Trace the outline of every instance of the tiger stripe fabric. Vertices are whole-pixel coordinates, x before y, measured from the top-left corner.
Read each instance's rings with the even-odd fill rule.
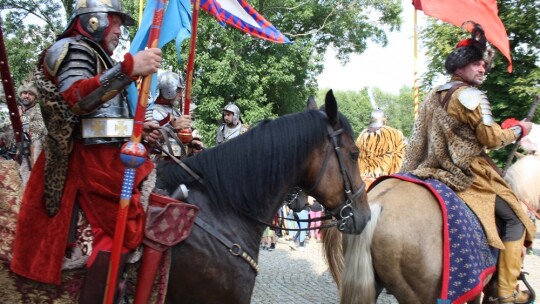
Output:
[[[406,143],[402,132],[394,128],[387,126],[383,126],[375,131],[367,129],[362,132],[357,139],[356,144],[360,151],[359,160],[359,169],[362,177],[369,187],[373,180],[381,176],[399,172],[404,159]]]

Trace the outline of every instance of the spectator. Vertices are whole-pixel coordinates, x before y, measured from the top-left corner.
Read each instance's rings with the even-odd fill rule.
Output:
[[[24,131],[27,137],[23,143],[23,148],[27,150],[23,152],[20,168],[20,172],[23,183],[23,187],[27,183],[30,173],[31,167],[33,166],[43,147],[42,143],[47,133],[39,104],[36,102],[40,95],[34,83],[28,80],[23,80],[17,91],[19,107],[19,111]]]
[[[289,217],[289,228],[293,226],[297,227],[298,231],[293,232],[292,242],[295,244],[291,246],[291,249],[296,250],[297,248],[302,251],[306,250],[305,249],[306,231],[308,227],[308,223],[307,221],[309,217],[308,213],[309,206],[307,200],[307,196],[300,188],[296,187],[296,188],[291,189],[288,195],[288,206],[290,209],[288,219]]]
[[[359,160],[359,169],[362,177],[365,182],[367,187],[378,177],[399,172],[405,153],[405,140],[401,131],[386,125],[386,116],[382,110],[376,109],[371,114],[369,127],[360,133],[357,139],[356,144],[360,151]]]
[[[222,113],[222,119],[223,123],[218,127],[216,138],[216,145],[218,145],[225,142],[246,132],[248,129],[247,125],[243,124],[241,117],[241,112],[237,105],[233,103],[228,103],[225,107],[221,109]]]
[[[321,229],[311,229],[316,227],[320,227],[322,223],[321,220],[319,220],[313,221],[313,219],[319,218],[323,216],[323,207],[317,200],[310,196],[308,196],[309,211],[310,225],[310,239],[317,241],[315,242],[320,242],[321,240]]]

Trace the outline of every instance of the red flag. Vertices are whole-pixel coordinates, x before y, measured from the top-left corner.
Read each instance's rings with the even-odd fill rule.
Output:
[[[510,47],[508,37],[504,26],[498,15],[497,0],[413,0],[413,5],[417,10],[421,10],[427,15],[439,19],[457,26],[462,26],[463,23],[470,20],[480,24],[484,30],[487,40],[497,48],[508,60],[508,72],[512,72],[512,61],[510,53]]]

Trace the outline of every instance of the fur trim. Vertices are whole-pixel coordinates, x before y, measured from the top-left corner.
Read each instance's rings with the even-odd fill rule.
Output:
[[[37,88],[33,82],[29,80],[23,80],[21,85],[18,87],[17,92],[17,96],[20,97],[21,97],[22,92],[30,92],[36,96],[36,100],[40,98],[40,93],[39,93]]]
[[[407,148],[404,162],[401,171],[411,173],[421,178],[436,178],[456,191],[466,190],[472,184],[474,177],[470,167],[472,160],[482,152],[482,146],[477,142],[474,132],[467,126],[461,123],[447,113],[440,104],[439,95],[435,88],[427,97],[421,107]]]
[[[142,183],[140,192],[141,190],[140,202],[146,212],[148,208],[149,202],[149,197],[155,187],[156,182],[157,178],[157,175],[155,167],[154,168]]]
[[[471,38],[466,39],[459,42],[456,47],[448,56],[445,62],[445,68],[449,74],[453,74],[458,69],[464,67],[470,63],[483,59],[486,63],[486,70],[489,70],[492,60],[494,54],[493,50],[488,44],[484,31],[480,25],[471,21],[464,22],[463,28],[465,28],[471,32]]]

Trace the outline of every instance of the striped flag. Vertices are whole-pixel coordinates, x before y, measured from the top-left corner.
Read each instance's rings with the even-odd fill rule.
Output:
[[[235,27],[240,30],[253,36],[273,42],[280,43],[291,43],[291,41],[286,37],[261,15],[248,4],[246,0],[201,0],[201,7],[216,18],[222,25],[228,24]]]

